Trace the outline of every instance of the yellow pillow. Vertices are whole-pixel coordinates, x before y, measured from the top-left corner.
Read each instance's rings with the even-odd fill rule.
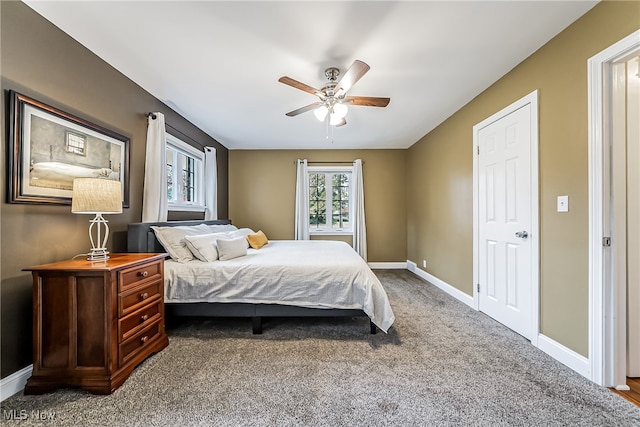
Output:
[[[249,243],[250,246],[255,249],[259,249],[263,246],[268,243],[268,240],[265,234],[260,230],[256,233],[247,235],[247,239]]]

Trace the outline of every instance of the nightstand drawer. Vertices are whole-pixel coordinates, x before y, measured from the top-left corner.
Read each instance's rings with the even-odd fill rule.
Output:
[[[120,351],[120,364],[127,363],[128,360],[136,355],[152,342],[160,335],[160,322],[158,321],[145,328],[121,344],[119,349]]]
[[[152,283],[129,290],[118,295],[119,317],[125,316],[134,311],[148,304],[156,303],[159,298],[162,302],[162,291],[163,285],[161,281],[157,281]]]
[[[139,331],[139,330],[156,321],[161,317],[162,310],[161,312],[162,301],[159,301],[154,304],[144,306],[136,311],[119,320],[118,328],[119,332],[119,342],[124,341]]]
[[[157,261],[157,262],[145,264],[145,265],[125,270],[119,273],[119,292],[123,292],[127,289],[140,285],[144,282],[156,280],[162,276],[162,268],[161,261]]]

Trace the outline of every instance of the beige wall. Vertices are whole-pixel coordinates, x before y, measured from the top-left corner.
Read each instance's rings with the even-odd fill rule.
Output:
[[[588,157],[587,59],[636,30],[640,27],[640,2],[602,2],[412,147],[408,157],[408,258],[420,265],[426,257],[430,273],[468,294],[472,295],[472,154],[472,126],[534,90],[539,89],[539,117],[541,278],[540,305],[541,333],[583,355],[588,356]],[[570,195],[570,213],[559,214],[555,211],[557,195]]]
[[[213,145],[217,147],[219,179],[219,217],[227,217],[227,150],[145,91],[20,2],[1,1],[1,86],[3,93],[0,116],[4,145],[7,133],[6,112],[7,90],[14,90],[126,136],[130,139],[130,207],[121,214],[109,216],[111,230],[110,247],[111,251],[126,251],[125,233],[128,222],[141,221],[142,195],[146,137],[146,113],[150,111],[164,112],[168,125],[174,126],[187,143]],[[31,306],[32,288],[30,274],[21,270],[28,266],[70,258],[89,249],[87,216],[71,214],[69,205],[6,204],[7,151],[3,148],[0,163],[0,173],[3,178],[3,199],[0,211],[1,247],[0,323],[1,333],[1,376],[5,377],[31,363]]]
[[[298,151],[291,150],[257,151],[231,150],[229,154],[229,209],[230,217],[236,225],[264,231],[269,239],[292,239],[294,235],[294,209],[296,172],[295,159],[304,158],[310,161],[351,161],[360,157],[364,163],[363,168],[368,246],[368,261],[373,262],[406,262],[406,213],[405,150],[320,150]]]

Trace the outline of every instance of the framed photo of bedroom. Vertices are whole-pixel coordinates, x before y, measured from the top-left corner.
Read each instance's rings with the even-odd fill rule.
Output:
[[[129,138],[16,92],[9,91],[9,158],[8,203],[60,204],[71,205],[73,179],[87,177],[121,181],[123,200],[123,207],[129,207]]]

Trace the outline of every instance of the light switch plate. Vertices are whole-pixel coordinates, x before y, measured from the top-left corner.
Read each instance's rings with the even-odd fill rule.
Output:
[[[569,200],[567,195],[563,195],[565,196],[558,196],[557,199],[557,212],[568,212],[569,210]]]

